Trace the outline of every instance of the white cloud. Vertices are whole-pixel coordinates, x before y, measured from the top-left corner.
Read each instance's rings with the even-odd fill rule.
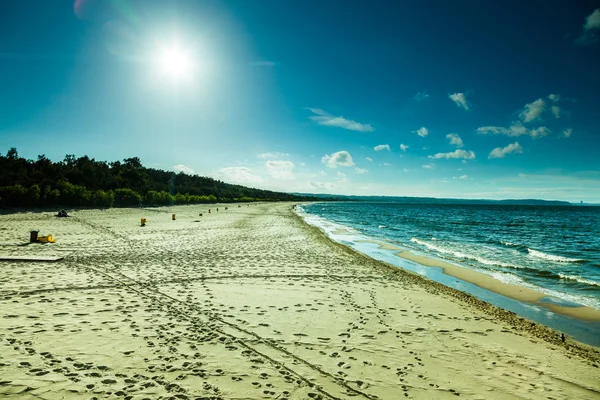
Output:
[[[459,179],[464,180],[468,179],[468,175],[463,175],[459,177]]]
[[[327,182],[323,182],[309,181],[309,185],[316,189],[323,190],[323,189],[328,190],[330,190],[334,188],[336,186],[332,183]]]
[[[349,130],[363,132],[371,132],[375,130],[370,124],[364,124],[351,120],[349,120],[341,116],[333,116],[324,111],[320,109],[312,108],[307,108],[316,115],[308,117],[320,125],[338,127]]]
[[[438,154],[428,156],[428,158],[435,159],[474,159],[476,154],[472,151],[467,151],[460,149],[458,149],[453,152],[443,153],[436,153]]]
[[[288,157],[289,155],[288,153],[274,152],[265,152],[267,153],[263,153],[257,154],[257,157],[261,159],[277,158]]]
[[[382,164],[383,166],[387,167],[392,166],[392,164],[387,162],[386,162]]]
[[[351,167],[355,165],[353,161],[352,157],[349,152],[343,150],[337,152],[330,155],[326,155],[322,157],[322,163],[326,164],[330,168],[337,168],[338,166],[343,167]]]
[[[477,128],[477,133],[482,134],[503,134],[511,136],[508,133],[508,129],[503,127],[493,126],[485,126]]]
[[[270,160],[265,163],[266,168],[270,175],[276,179],[285,180],[294,180],[295,176],[293,172],[295,165],[290,161],[276,161]]]
[[[459,108],[463,108],[465,110],[469,110],[470,106],[469,105],[466,97],[464,93],[453,93],[455,94],[450,94],[449,97]]]
[[[254,174],[252,172],[249,168],[245,167],[225,167],[227,168],[222,168],[214,172],[214,175],[219,179],[223,180],[224,182],[244,185],[261,183],[264,181],[261,177]]]
[[[586,24],[584,25],[584,29],[588,30],[595,29],[600,29],[600,8],[593,10],[593,12],[586,19]]]
[[[554,105],[551,107],[551,111],[556,118],[560,118],[560,116],[561,110],[559,106]]]
[[[530,130],[530,135],[534,138],[542,137],[547,136],[550,132],[550,131],[547,127],[543,126],[532,130]]]
[[[504,158],[507,154],[516,153],[523,153],[523,149],[519,143],[515,142],[503,148],[497,147],[499,148],[496,148],[490,153],[488,157],[489,159],[496,158]]]
[[[409,146],[404,144],[400,144],[400,148],[402,151],[406,151],[409,147]]]
[[[593,11],[590,15],[586,17],[586,21],[582,28],[582,32],[581,36],[577,38],[576,43],[583,45],[595,44],[598,40],[598,30],[600,30],[600,8]]]
[[[407,173],[410,171],[406,168],[404,168],[403,171]]]
[[[194,175],[195,173],[193,169],[189,167],[182,164],[178,164],[178,165],[171,166],[173,170],[178,172],[182,172],[189,175]]]
[[[369,171],[366,169],[364,169],[356,167],[355,170],[355,172],[359,174],[363,174]]]
[[[556,102],[558,102],[560,99],[561,98],[560,95],[556,94],[550,94],[548,97],[551,101]]]
[[[447,134],[446,137],[451,142],[449,143],[456,146],[459,148],[463,146],[463,142],[459,135],[454,133],[450,133],[452,134]]]
[[[542,126],[535,129],[530,129],[526,127],[519,121],[515,121],[507,128],[495,126],[486,126],[478,128],[477,131],[480,134],[499,134],[509,136],[516,137],[524,135],[528,135],[534,138],[543,137],[550,133],[550,130],[546,127]]]
[[[428,135],[429,133],[428,129],[424,127],[422,127],[417,130],[418,131],[413,131],[413,133],[417,133],[419,136],[424,137]]]
[[[372,162],[373,161],[372,158],[368,157],[365,157],[365,160]]]
[[[539,119],[545,108],[546,104],[543,99],[539,98],[533,102],[526,104],[524,108],[519,115],[520,119],[524,122],[530,122]]]
[[[387,144],[382,144],[374,147],[374,150],[377,151],[387,150],[390,151],[390,146]]]
[[[572,134],[572,129],[570,128],[566,129],[562,132],[562,137],[567,138],[569,138]]]
[[[419,92],[412,98],[417,101],[422,101],[427,99],[431,96],[425,92]]]
[[[422,168],[427,169],[433,169],[435,168],[435,164],[431,163],[430,164],[426,164],[422,165]]]
[[[348,182],[348,180],[346,174],[343,173],[338,171],[337,174],[338,177],[337,180],[342,183]]]

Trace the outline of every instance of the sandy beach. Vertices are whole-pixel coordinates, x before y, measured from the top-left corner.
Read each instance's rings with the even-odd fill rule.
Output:
[[[146,209],[75,210],[70,218],[55,218],[52,212],[0,214],[0,256],[57,256],[65,259],[52,263],[0,261],[0,397],[15,399],[164,398],[193,399],[454,399],[600,399],[600,351],[567,338],[563,344],[557,332],[449,288],[369,258],[329,240],[321,231],[304,223],[293,211],[291,203],[193,206]],[[57,243],[26,245],[31,228],[53,236]],[[147,218],[147,226],[140,227],[140,218]]]

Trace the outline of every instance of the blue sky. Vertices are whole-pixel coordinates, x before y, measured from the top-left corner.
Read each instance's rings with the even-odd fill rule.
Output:
[[[56,161],[68,154],[85,155],[104,161],[138,156],[146,166],[195,173],[249,186],[286,191],[356,194],[483,198],[539,198],[600,203],[600,1],[452,1],[163,1],[69,0],[48,2],[23,0],[0,2],[0,152],[16,146],[21,156],[34,159],[41,153]]]

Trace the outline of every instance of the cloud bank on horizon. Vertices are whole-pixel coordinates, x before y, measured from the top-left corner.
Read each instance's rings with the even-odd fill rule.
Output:
[[[546,8],[525,2],[491,3],[449,4],[441,0],[426,3],[391,2],[376,6],[361,0],[341,16],[335,3],[310,0],[290,6],[284,2],[268,0],[257,3],[143,3],[128,11],[108,1],[86,8],[22,0],[0,15],[0,29],[7,40],[0,41],[0,110],[0,150],[15,146],[30,159],[40,154],[59,160],[67,153],[109,160],[139,156],[146,165],[162,165],[177,173],[208,175],[227,182],[272,190],[295,192],[481,198],[537,198],[600,203],[600,96],[600,8],[558,3]],[[52,142],[43,145],[31,137],[50,137]],[[263,22],[266,12],[275,17],[268,25]],[[414,26],[428,26],[415,34]],[[441,12],[430,14],[431,6]],[[168,74],[156,66],[168,67]]]

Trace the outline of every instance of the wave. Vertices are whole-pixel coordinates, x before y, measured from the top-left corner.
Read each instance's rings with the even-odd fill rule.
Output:
[[[526,247],[526,246],[521,244],[509,242],[500,241],[501,244],[507,247],[511,247],[521,249],[525,249]]]
[[[500,261],[490,260],[477,256],[460,252],[434,245],[425,241],[421,240],[417,238],[411,238],[411,242],[427,247],[428,249],[436,251],[444,254],[448,254],[461,259],[465,259],[475,261],[485,265],[492,266],[497,266],[507,268],[519,269],[523,268],[509,263],[505,263]]]
[[[560,273],[558,274],[560,278],[560,279],[579,282],[580,283],[582,283],[593,286],[599,286],[600,288],[600,282],[572,275],[565,275]]]
[[[579,259],[570,258],[549,254],[539,251],[528,248],[526,249],[530,255],[538,258],[556,262],[567,263],[580,263],[585,262],[585,260]]]

